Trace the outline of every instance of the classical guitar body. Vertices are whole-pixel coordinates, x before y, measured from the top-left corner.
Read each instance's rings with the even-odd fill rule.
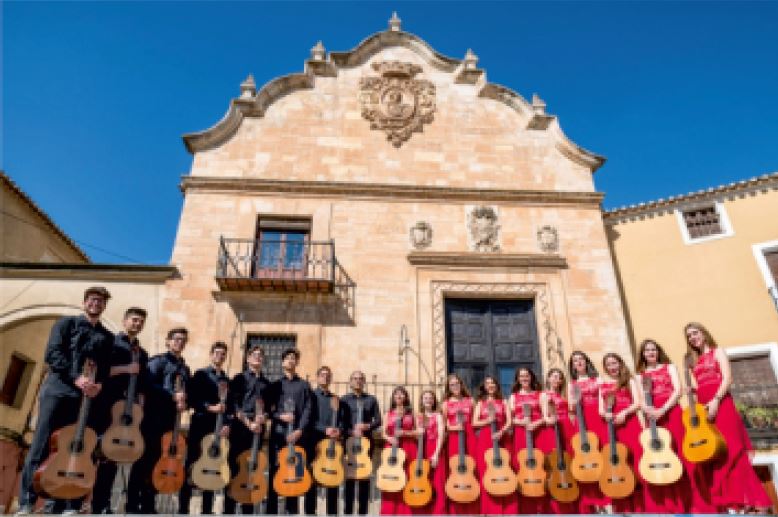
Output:
[[[603,465],[602,474],[599,481],[599,485],[602,493],[608,497],[615,499],[621,499],[629,496],[633,493],[635,486],[635,477],[633,472],[627,462],[628,452],[626,446],[621,443],[615,442],[615,455],[612,443],[605,445],[602,450],[602,460]]]
[[[343,447],[337,440],[326,438],[318,443],[316,449],[316,458],[312,466],[313,476],[317,483],[326,487],[337,487],[344,481],[345,473],[343,463]]]
[[[186,446],[185,441],[182,435],[177,434],[175,443],[173,443],[174,431],[169,431],[164,434],[162,438],[162,455],[154,467],[152,474],[152,481],[153,485],[158,492],[162,494],[170,494],[177,493],[183,485],[185,479],[184,470],[184,460],[186,452]]]
[[[682,451],[685,458],[692,463],[703,463],[716,458],[726,450],[725,442],[714,425],[708,421],[706,408],[702,404],[694,403],[694,405],[683,409],[682,421],[685,428],[685,432],[682,447]]]
[[[671,435],[667,429],[657,426],[656,433],[658,438],[654,440],[650,429],[643,430],[639,436],[639,440],[643,448],[643,453],[638,465],[638,471],[646,482],[656,485],[666,485],[674,483],[681,477],[683,470],[681,462],[672,449]]]
[[[140,431],[140,425],[143,415],[143,411],[139,404],[131,404],[131,415],[125,415],[125,401],[117,401],[112,408],[112,424],[106,431],[101,441],[101,450],[108,459],[118,463],[132,463],[136,461],[142,456],[144,449],[144,441]]]
[[[400,492],[404,487],[407,481],[407,477],[405,471],[404,466],[406,458],[405,451],[400,448],[392,448],[390,447],[383,450],[381,456],[381,463],[376,473],[376,485],[381,491],[388,492]]]
[[[407,505],[416,508],[425,506],[432,500],[433,492],[431,484],[429,479],[430,467],[429,461],[425,459],[422,460],[414,459],[411,463],[409,470],[410,474],[408,481],[403,490],[403,499]]]
[[[291,451],[285,450],[280,450],[278,456],[279,466],[273,480],[273,487],[278,494],[284,497],[297,497],[303,495],[310,487],[312,483],[312,478],[306,466],[306,455],[304,450],[300,446],[295,446]]]
[[[474,474],[475,468],[475,463],[472,457],[465,455],[460,465],[460,459],[458,455],[454,455],[449,460],[449,475],[446,482],[445,489],[446,495],[453,501],[459,503],[470,503],[476,501],[480,494],[480,485]]]
[[[506,496],[511,495],[517,491],[517,478],[510,465],[510,457],[508,452],[504,448],[499,448],[498,456],[496,457],[493,449],[488,449],[484,454],[485,463],[487,467],[483,477],[483,481],[484,489],[490,494],[494,496]]]
[[[578,484],[571,470],[571,460],[569,454],[564,451],[560,457],[559,450],[555,449],[548,454],[547,459],[550,469],[548,477],[548,489],[551,496],[556,500],[562,503],[569,503],[577,500],[579,496],[579,489]]]
[[[226,438],[220,437],[215,445],[213,437],[210,435],[203,438],[201,442],[201,449],[203,452],[196,462],[192,464],[191,477],[194,484],[202,490],[214,491],[223,489],[230,482],[230,471],[228,461],[229,445]]]
[[[369,455],[370,445],[368,438],[364,437],[351,437],[347,439],[346,444],[347,457],[345,468],[345,474],[348,479],[365,479],[369,478],[372,472],[372,462]]]
[[[76,499],[84,496],[91,492],[96,476],[96,467],[92,460],[92,455],[97,442],[96,433],[90,428],[84,428],[83,435],[79,446],[75,446],[78,425],[74,424],[61,428],[57,433],[56,442],[56,453],[47,460],[44,469],[40,469],[39,484],[43,492],[56,499]]]
[[[584,483],[589,483],[598,482],[601,476],[603,466],[599,446],[599,440],[596,434],[590,431],[585,432],[586,439],[585,443],[580,433],[576,433],[571,440],[571,445],[574,452],[570,467],[572,474],[577,481]]]
[[[46,493],[41,485],[41,477],[46,470],[51,459],[54,458],[58,449],[58,443],[59,431],[55,431],[51,436],[49,442],[49,454],[36,470],[33,476],[33,489],[40,497],[50,498],[51,496]]]
[[[518,454],[518,458],[519,470],[517,476],[519,489],[524,497],[542,497],[545,493],[545,489],[547,474],[544,468],[544,455],[539,449],[534,449],[531,458],[527,449],[523,449]]]
[[[232,479],[229,486],[229,495],[236,501],[241,504],[256,504],[262,501],[266,497],[268,490],[268,483],[265,473],[268,467],[268,461],[264,452],[258,451],[255,464],[251,464],[251,450],[246,450],[238,456],[237,461],[239,467],[239,471],[235,478]]]

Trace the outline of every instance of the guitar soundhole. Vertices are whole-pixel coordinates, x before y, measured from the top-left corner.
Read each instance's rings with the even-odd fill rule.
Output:
[[[534,469],[536,465],[536,462],[534,458],[531,458],[526,461],[527,468]]]
[[[610,463],[614,466],[619,464],[619,457],[616,455],[611,455],[610,459]]]
[[[353,447],[352,448],[352,453],[355,455],[359,455],[362,451],[361,446],[355,446]]]
[[[466,471],[467,470],[465,465],[459,465],[457,468],[458,473],[460,474],[464,474]]]
[[[696,428],[697,427],[699,426],[699,417],[697,416],[692,416],[690,420],[691,425]]]
[[[296,464],[296,460],[295,456],[289,456],[286,461],[288,465],[294,465]]]
[[[171,445],[168,450],[168,455],[171,456],[176,456],[177,454],[177,446],[175,445]]]
[[[77,440],[72,442],[71,445],[70,449],[72,453],[81,453],[83,450],[83,442]]]
[[[251,461],[249,461],[247,465],[248,469],[248,470],[250,473],[254,473],[256,471],[257,467],[256,463]]]
[[[651,444],[651,448],[655,451],[659,451],[662,449],[662,445],[661,441],[657,439],[658,440],[652,440]]]
[[[557,469],[561,471],[565,471],[566,469],[566,464],[563,462],[565,461],[560,460],[557,464]]]
[[[590,445],[587,443],[583,444],[582,444],[581,448],[582,452],[587,453],[589,453],[591,449]]]
[[[334,459],[336,455],[335,456],[335,451],[331,451],[328,449],[326,453],[326,457],[329,459]]]
[[[503,464],[501,459],[499,458],[495,458],[492,463],[495,468],[501,468]]]
[[[217,445],[210,445],[208,453],[211,458],[217,458],[220,454],[220,447]]]
[[[395,466],[397,463],[397,458],[393,457],[389,457],[388,460],[388,464],[391,466]]]
[[[121,422],[123,426],[129,426],[133,423],[133,419],[132,415],[127,414],[123,414],[121,418]]]

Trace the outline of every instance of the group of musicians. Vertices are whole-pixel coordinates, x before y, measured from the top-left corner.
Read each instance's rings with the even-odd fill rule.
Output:
[[[601,373],[583,351],[570,354],[567,372],[551,368],[542,387],[531,368],[518,368],[510,395],[504,395],[497,379],[487,376],[473,394],[457,374],[448,377],[442,402],[431,389],[422,392],[416,412],[405,387],[394,389],[389,410],[382,416],[375,397],[365,392],[366,377],[360,370],[350,373],[350,392],[332,405],[332,370],[324,365],[316,371],[316,390],[296,373],[300,352],[291,348],[282,352],[282,378],[271,383],[263,374],[264,350],[256,346],[247,350],[245,370],[229,379],[224,369],[229,347],[220,341],[210,347],[210,365],[192,374],[182,355],[188,340],[187,328],[172,328],[166,335],[166,352],[150,358],[137,339],[146,320],[146,311],[135,306],[126,310],[122,331],[115,336],[99,322],[111,294],[103,287],[93,287],[85,290],[82,315],[62,318],[53,327],[44,358],[50,370],[40,391],[37,426],[23,469],[19,499],[19,514],[31,513],[38,497],[33,487],[33,476],[47,456],[52,432],[75,421],[83,395],[93,400],[87,423],[99,436],[110,426],[110,406],[126,397],[131,376],[137,376],[137,391],[145,417],[140,424],[145,446],[143,455],[132,464],[127,484],[126,513],[156,514],[152,469],[162,453],[161,436],[175,426],[177,414],[186,409],[192,410],[187,442],[186,468],[199,458],[201,438],[214,432],[229,440],[229,464],[233,473],[238,470],[237,456],[251,447],[254,436],[269,427],[269,478],[278,467],[279,451],[290,443],[302,446],[312,461],[316,443],[326,438],[368,437],[372,449],[374,432],[381,430],[387,447],[402,447],[409,462],[416,457],[418,439],[423,427],[423,454],[430,463],[434,498],[425,508],[410,508],[400,492],[382,493],[381,514],[483,514],[636,512],[669,513],[766,512],[772,504],[749,462],[750,441],[729,392],[731,375],[728,358],[702,324],[689,323],[684,330],[689,354],[694,360],[691,370],[695,386],[682,387],[679,373],[659,344],[649,339],[641,343],[634,377],[619,354],[605,354]],[[461,444],[475,461],[478,477],[486,470],[484,455],[497,442],[510,453],[513,470],[519,470],[516,454],[527,446],[527,430],[539,450],[548,453],[556,448],[556,429],[560,429],[566,451],[572,453],[571,440],[578,430],[580,417],[603,445],[609,441],[608,423],[614,423],[617,440],[628,447],[636,472],[642,448],[637,439],[648,418],[669,431],[676,451],[684,438],[679,401],[685,390],[693,390],[726,442],[726,451],[712,463],[696,464],[683,459],[684,475],[670,485],[651,485],[640,477],[631,496],[615,500],[604,496],[596,484],[581,484],[578,500],[566,504],[547,497],[494,496],[482,489],[477,501],[459,504],[444,496],[450,458],[459,454]],[[111,492],[118,466],[97,453],[97,478],[91,497],[91,513],[110,513]],[[342,514],[354,513],[368,514],[370,479],[345,479]],[[44,513],[76,513],[84,500],[46,500]],[[179,493],[178,513],[188,513],[193,486],[188,479]],[[326,514],[339,514],[338,488],[326,488]],[[254,506],[237,504],[227,493],[223,513],[254,513]],[[316,514],[316,483],[304,496],[304,513]],[[270,484],[264,512],[278,514],[278,495]],[[213,492],[202,491],[202,514],[212,513]],[[297,497],[284,499],[286,513],[299,513]],[[651,378],[651,404],[646,403],[641,380]],[[86,360],[97,365],[94,377],[82,374]],[[229,397],[220,396],[220,386],[229,385]],[[177,380],[183,381],[184,389],[177,389]]]

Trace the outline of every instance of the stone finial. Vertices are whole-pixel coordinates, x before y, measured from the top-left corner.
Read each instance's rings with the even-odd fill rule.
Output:
[[[472,70],[476,69],[479,59],[477,55],[475,55],[471,49],[468,49],[463,60],[465,69]]]
[[[311,48],[311,59],[315,61],[324,61],[326,56],[326,50],[322,42],[323,41],[318,41],[316,45]]]
[[[249,74],[245,80],[240,84],[241,98],[250,98],[256,96],[256,85],[252,74]]]
[[[399,32],[401,29],[401,20],[398,16],[396,12],[392,12],[392,16],[389,20],[389,29],[390,31]]]
[[[537,94],[533,94],[532,101],[532,107],[535,114],[540,115],[545,115],[546,104]]]

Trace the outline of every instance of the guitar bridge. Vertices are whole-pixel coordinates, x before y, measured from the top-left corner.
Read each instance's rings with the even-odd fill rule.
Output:
[[[708,443],[708,440],[706,439],[702,439],[697,441],[689,443],[690,448],[691,447],[698,447],[704,445]]]
[[[117,438],[115,438],[111,440],[112,444],[130,447],[134,447],[135,443],[134,440],[129,440]]]
[[[85,477],[84,473],[82,472],[65,471],[59,470],[61,471],[57,471],[57,476],[60,477],[69,478],[84,479]]]
[[[470,490],[472,487],[472,485],[468,484],[461,485],[459,484],[455,484],[452,486],[456,489]]]
[[[526,484],[542,484],[542,480],[534,479],[526,479],[522,481]]]
[[[201,469],[201,473],[203,474],[220,476],[221,475],[221,471],[212,469]]]
[[[666,469],[671,467],[670,463],[650,463],[649,466],[650,469]]]
[[[399,476],[382,475],[381,478],[386,480],[395,481],[399,480],[400,479]]]
[[[337,471],[332,469],[325,468],[321,468],[320,470],[322,473],[329,474],[333,475],[337,473]]]

